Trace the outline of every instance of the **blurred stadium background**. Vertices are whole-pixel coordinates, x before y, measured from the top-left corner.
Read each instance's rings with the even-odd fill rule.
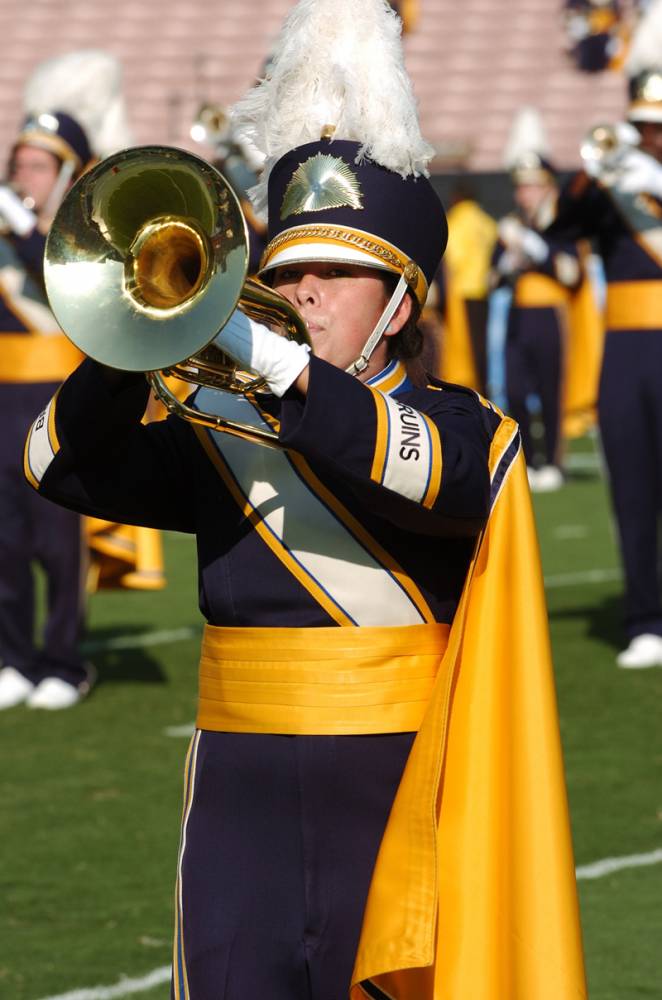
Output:
[[[1,721],[0,997],[10,1000],[102,1000],[139,994],[148,998],[167,997],[174,874],[183,755],[194,712],[197,652],[201,621],[195,602],[195,551],[190,538],[165,535],[166,590],[156,593],[101,592],[91,599],[87,649],[99,670],[101,682],[88,703],[70,713],[4,712]],[[662,671],[617,672],[613,659],[621,641],[619,565],[596,437],[591,432],[571,445],[564,490],[535,498],[549,606],[592,1000],[651,1000],[662,997],[660,943],[662,928]],[[567,26],[558,0],[422,0],[402,6],[410,21],[405,46],[425,134],[438,150],[432,169],[441,191],[449,190],[460,172],[472,174],[481,201],[494,215],[508,208],[510,186],[501,161],[511,121],[523,103],[539,109],[555,162],[566,172],[579,165],[579,142],[592,124],[622,118],[626,87],[617,63],[601,72],[581,72],[568,53]],[[158,0],[117,0],[113,5],[87,0],[0,0],[0,147],[7,151],[22,117],[22,83],[39,61],[75,48],[101,47],[121,59],[130,120],[137,143],[168,143],[201,152],[189,133],[201,102],[232,104],[258,76],[290,2],[286,0],[188,0],[187,5]],[[625,28],[634,5],[622,4]]]

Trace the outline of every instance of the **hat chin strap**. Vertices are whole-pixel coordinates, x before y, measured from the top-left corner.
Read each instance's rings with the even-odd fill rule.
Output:
[[[48,218],[52,218],[56,213],[62,201],[64,196],[70,185],[75,171],[75,164],[73,160],[65,160],[62,164],[57,178],[44,208],[44,215]]]
[[[345,371],[356,376],[363,372],[368,366],[371,356],[403,299],[408,289],[408,283],[403,274],[400,279],[386,307],[364,346],[361,354]]]

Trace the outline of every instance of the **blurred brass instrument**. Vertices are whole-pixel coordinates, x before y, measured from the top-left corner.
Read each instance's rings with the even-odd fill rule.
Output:
[[[600,123],[589,130],[580,147],[580,155],[587,173],[609,186],[617,183],[627,154],[638,145],[640,137],[636,128],[628,122],[619,122],[612,124]]]
[[[190,407],[176,398],[167,386],[164,375],[229,393],[245,394],[267,390],[263,379],[253,372],[240,371],[235,362],[212,342],[237,308],[257,321],[277,328],[281,334],[300,343],[311,343],[303,320],[287,300],[255,278],[247,278],[248,240],[245,220],[238,201],[226,179],[207,162],[183,150],[161,146],[144,146],[126,150],[107,158],[78,180],[62,202],[48,237],[45,254],[45,282],[51,307],[66,336],[84,353],[103,364],[120,370],[144,372],[155,392],[170,412],[190,421],[277,448],[277,434]]]
[[[191,138],[198,142],[204,142],[211,146],[216,147],[226,142],[231,132],[230,123],[230,115],[228,109],[219,104],[211,103],[203,103],[199,108],[190,131]]]

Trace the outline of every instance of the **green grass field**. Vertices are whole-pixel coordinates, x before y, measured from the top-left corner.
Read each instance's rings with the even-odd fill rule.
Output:
[[[0,931],[0,996],[5,1000],[37,1000],[77,991],[76,1000],[92,1000],[104,992],[87,993],[84,988],[119,983],[123,977],[139,980],[160,969],[160,982],[139,994],[147,1000],[169,996],[164,971],[170,960],[173,890],[186,736],[171,734],[193,721],[200,617],[196,606],[195,555],[192,539],[171,535],[165,537],[168,588],[160,593],[100,594],[90,602],[88,642],[101,679],[89,702],[69,712],[48,714],[17,708],[0,716],[2,764],[0,837],[2,844]],[[662,669],[628,673],[616,669],[613,658],[621,642],[618,564],[604,485],[596,469],[583,467],[581,457],[594,458],[592,442],[584,440],[577,445],[573,474],[562,492],[535,498],[546,578],[577,865],[662,849]],[[579,883],[591,1000],[639,1000],[662,997],[662,864],[632,868]],[[153,630],[164,633],[154,646],[108,649],[108,640],[131,639]],[[587,582],[587,571],[610,570]]]

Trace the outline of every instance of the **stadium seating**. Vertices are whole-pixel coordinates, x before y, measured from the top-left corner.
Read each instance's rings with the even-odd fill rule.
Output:
[[[204,99],[230,104],[254,82],[291,0],[190,0],[184,5],[167,0],[118,0],[111,5],[75,0],[0,0],[0,36],[4,41],[0,73],[0,144],[6,148],[19,123],[22,82],[40,59],[80,47],[103,47],[120,58],[125,68],[125,82],[136,142],[164,142],[195,148],[188,135],[198,104]],[[436,168],[460,166],[483,171],[498,170],[512,116],[523,103],[536,105],[542,113],[555,160],[563,167],[573,167],[582,135],[590,125],[602,120],[612,121],[623,112],[623,84],[620,75],[608,72],[591,76],[575,71],[564,53],[559,4],[541,0],[421,0],[418,26],[406,39],[407,60],[419,100],[424,132],[440,151]]]

